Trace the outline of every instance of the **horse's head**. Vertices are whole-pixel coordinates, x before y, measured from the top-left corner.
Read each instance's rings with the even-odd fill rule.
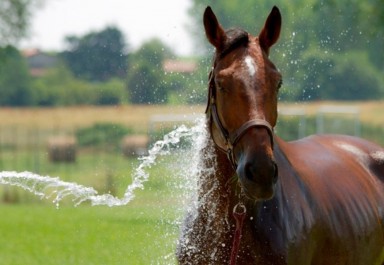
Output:
[[[206,35],[209,41],[216,49],[213,69],[210,75],[209,94],[207,111],[210,118],[210,126],[212,137],[218,148],[228,153],[228,157],[236,171],[245,194],[250,198],[259,200],[272,198],[274,191],[274,187],[277,180],[277,166],[274,160],[273,150],[274,146],[273,131],[277,118],[277,96],[282,77],[272,62],[268,59],[269,49],[278,39],[281,26],[281,16],[277,7],[273,8],[263,28],[258,36],[253,36],[242,30],[238,29],[225,31],[218,21],[211,8],[207,7],[204,14],[204,24]]]

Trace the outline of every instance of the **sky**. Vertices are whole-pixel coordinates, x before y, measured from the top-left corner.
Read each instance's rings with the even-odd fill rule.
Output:
[[[191,0],[44,0],[44,4],[34,12],[30,27],[30,37],[25,40],[21,43],[21,48],[38,48],[42,50],[53,51],[59,51],[65,48],[64,37],[70,35],[82,36],[92,31],[98,31],[103,29],[107,26],[116,26],[122,31],[128,44],[131,49],[136,49],[144,42],[154,37],[158,37],[174,50],[175,53],[186,56],[192,54],[193,50],[193,44],[187,28],[190,20],[187,11],[191,3]]]

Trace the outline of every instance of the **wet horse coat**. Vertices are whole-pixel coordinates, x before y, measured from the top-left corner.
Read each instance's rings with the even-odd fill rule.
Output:
[[[254,37],[241,30],[224,31],[210,8],[205,9],[204,22],[207,38],[216,49],[213,69],[210,80],[207,114],[207,145],[201,152],[203,169],[199,176],[197,207],[187,216],[178,248],[178,259],[180,264],[228,264],[235,227],[235,222],[231,214],[233,208],[241,199],[248,208],[236,264],[346,264],[351,265],[384,264],[384,149],[368,141],[355,137],[336,135],[311,136],[294,142],[285,142],[271,131],[277,121],[277,94],[281,79],[281,75],[268,57],[270,47],[277,41],[280,32],[281,18],[279,10],[274,7],[259,35]],[[240,189],[244,192],[246,199],[239,195]]]

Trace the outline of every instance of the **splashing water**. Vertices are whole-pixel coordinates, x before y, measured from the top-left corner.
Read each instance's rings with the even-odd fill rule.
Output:
[[[87,187],[76,183],[68,182],[63,181],[56,177],[44,176],[29,172],[24,172],[4,171],[0,172],[0,184],[6,185],[17,186],[32,193],[41,198],[49,199],[53,199],[53,203],[59,206],[60,201],[67,197],[71,197],[75,207],[86,201],[90,201],[93,206],[98,205],[106,205],[110,207],[126,205],[135,197],[134,191],[139,188],[144,189],[144,183],[149,179],[149,174],[146,170],[155,164],[158,157],[170,154],[172,147],[180,143],[182,139],[188,140],[192,143],[192,148],[194,152],[198,151],[203,143],[197,139],[206,138],[201,136],[205,132],[204,128],[205,124],[203,119],[198,119],[195,126],[191,128],[183,125],[164,136],[163,140],[157,141],[152,148],[148,151],[148,155],[140,158],[141,162],[133,174],[133,182],[127,188],[121,199],[115,197],[110,194],[103,194],[99,195],[97,191],[91,187]]]

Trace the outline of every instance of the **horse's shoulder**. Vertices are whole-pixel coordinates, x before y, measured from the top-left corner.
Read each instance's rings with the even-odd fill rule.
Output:
[[[360,235],[371,232],[378,226],[377,220],[383,218],[384,188],[383,184],[384,174],[384,148],[357,137],[337,135],[313,135],[294,142],[282,143],[279,147],[280,157],[281,173],[281,196],[281,205],[285,205],[289,216],[296,220],[298,216],[302,216],[304,227],[310,227],[320,220],[331,230],[332,234],[342,236],[351,235]],[[293,203],[284,203],[290,199],[294,199]],[[363,230],[368,227],[372,227],[370,231]]]
[[[384,148],[369,141],[357,137],[342,135],[313,135],[294,142],[290,142],[280,150],[284,159],[290,163],[284,163],[285,171],[295,172],[295,176],[299,176],[300,180],[310,185],[314,185],[318,190],[323,184],[326,191],[331,191],[334,189],[328,184],[338,185],[342,185],[347,183],[351,186],[360,186],[367,187],[366,182],[370,183],[368,186],[374,189],[383,189],[384,177]],[[377,180],[381,180],[381,185],[376,185]]]

